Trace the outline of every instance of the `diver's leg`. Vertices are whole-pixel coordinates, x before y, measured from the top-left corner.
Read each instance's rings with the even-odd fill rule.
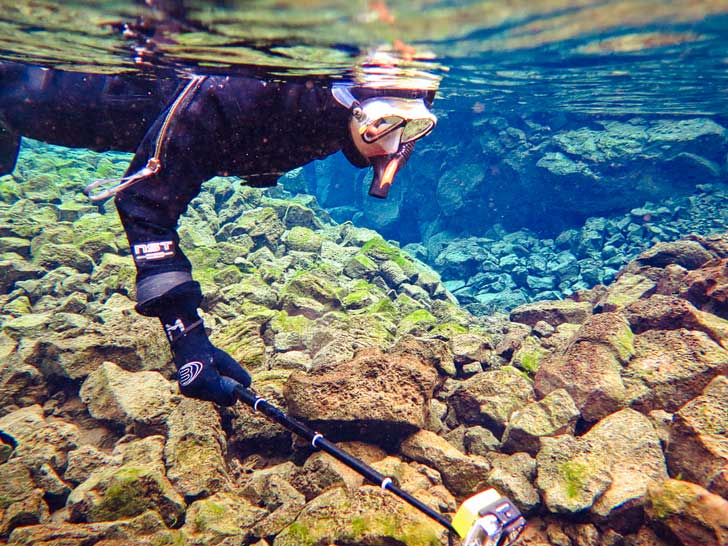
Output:
[[[171,173],[164,171],[159,175],[151,176],[119,193],[115,201],[123,225],[125,229],[137,272],[137,310],[145,316],[158,316],[170,299],[186,299],[196,308],[202,299],[199,285],[192,279],[190,263],[179,246],[179,236],[177,232],[178,219],[183,214],[191,200],[196,196],[205,177],[195,176],[193,172],[183,173],[179,172]],[[134,172],[144,164],[134,161],[128,173]]]
[[[0,120],[0,176],[13,173],[19,152],[21,139],[20,136],[4,128]]]

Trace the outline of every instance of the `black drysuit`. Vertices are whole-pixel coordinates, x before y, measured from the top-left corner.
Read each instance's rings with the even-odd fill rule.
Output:
[[[238,175],[254,186],[271,186],[286,171],[331,154],[346,146],[349,113],[335,101],[327,87],[306,82],[284,83],[241,77],[209,76],[191,80],[173,79],[146,80],[141,78],[73,73],[7,63],[0,65],[0,174],[12,172],[20,135],[66,146],[135,152],[126,176],[135,175],[153,158],[159,161],[159,170],[117,194],[116,203],[137,267],[137,309],[144,315],[157,316],[174,301],[183,300],[196,308],[202,299],[198,284],[192,281],[190,264],[179,247],[176,228],[179,217],[199,191],[202,182],[216,175]]]

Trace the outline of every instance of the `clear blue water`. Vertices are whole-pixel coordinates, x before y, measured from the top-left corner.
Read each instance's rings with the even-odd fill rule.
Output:
[[[613,279],[622,265],[654,242],[725,229],[723,194],[728,168],[728,1],[664,2],[654,0],[507,2],[421,0],[417,2],[186,2],[182,25],[158,10],[126,2],[0,3],[0,58],[81,71],[152,74],[174,72],[263,74],[269,77],[320,79],[349,76],[372,48],[379,47],[398,59],[396,75],[428,75],[430,86],[440,84],[434,109],[440,120],[436,130],[419,145],[386,202],[367,197],[368,173],[352,168],[340,154],[298,172],[290,189],[313,194],[334,219],[373,228],[437,269],[463,302],[479,313],[539,298],[557,297]],[[577,264],[578,276],[564,280],[561,262]]]

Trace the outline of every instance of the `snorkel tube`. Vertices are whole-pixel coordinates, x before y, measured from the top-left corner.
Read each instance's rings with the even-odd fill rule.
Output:
[[[372,164],[374,168],[374,176],[369,189],[369,195],[382,199],[386,198],[393,182],[394,177],[401,167],[403,167],[409,159],[414,149],[415,142],[411,141],[401,145],[397,152],[388,156],[375,157],[371,159]]]

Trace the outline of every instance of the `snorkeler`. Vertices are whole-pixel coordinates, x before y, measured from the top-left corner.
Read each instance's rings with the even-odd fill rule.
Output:
[[[149,79],[73,73],[9,63],[0,65],[0,175],[12,172],[22,136],[71,147],[135,152],[125,177],[110,187],[107,180],[91,184],[86,190],[92,200],[99,201],[113,196],[131,249],[137,272],[137,311],[143,315],[159,318],[169,341],[182,394],[224,405],[233,405],[235,382],[250,386],[250,376],[237,361],[211,343],[197,310],[203,298],[199,283],[193,280],[190,263],[180,248],[176,223],[205,181],[217,175],[236,175],[255,187],[273,186],[284,172],[342,150],[351,163],[361,168],[371,166],[375,171],[369,194],[385,198],[396,174],[409,159],[416,141],[431,132],[437,120],[430,110],[435,91],[418,89],[388,89],[365,84],[268,81],[238,76],[196,76],[189,79]]]

